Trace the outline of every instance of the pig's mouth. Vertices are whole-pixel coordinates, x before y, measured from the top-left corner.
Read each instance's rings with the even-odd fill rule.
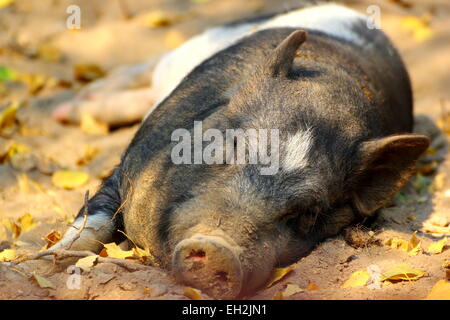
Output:
[[[221,237],[197,235],[188,239],[182,240],[175,248],[172,261],[173,270],[177,279],[182,282],[199,289],[216,298],[225,299],[232,299],[237,297],[241,291],[244,281],[244,272],[236,249]]]

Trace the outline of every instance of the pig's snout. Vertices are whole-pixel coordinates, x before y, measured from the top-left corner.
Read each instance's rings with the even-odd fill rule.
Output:
[[[238,257],[238,250],[221,237],[197,235],[191,238],[183,240],[175,247],[172,263],[174,273],[178,280],[187,284],[193,287],[198,288],[214,297],[222,299],[231,299],[236,297],[241,290],[244,276],[241,264]]]

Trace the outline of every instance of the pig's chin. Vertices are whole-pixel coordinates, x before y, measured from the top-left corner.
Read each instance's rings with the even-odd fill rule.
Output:
[[[233,242],[219,236],[213,235],[205,235],[197,234],[179,242],[175,248],[172,257],[172,270],[177,280],[191,286],[199,289],[217,299],[234,299],[244,295],[256,289],[266,282],[272,269],[272,265],[266,261],[242,261],[241,257],[246,254],[242,249]]]

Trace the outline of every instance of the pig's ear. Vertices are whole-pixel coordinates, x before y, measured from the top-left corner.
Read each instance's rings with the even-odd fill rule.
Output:
[[[306,40],[307,34],[304,30],[298,30],[293,32],[286,38],[277,46],[269,57],[265,66],[265,71],[269,76],[273,77],[282,76],[286,76],[290,70],[297,50],[300,45]]]
[[[423,135],[415,134],[401,134],[364,142],[360,145],[358,170],[352,196],[353,203],[356,209],[363,215],[369,215],[386,204],[404,185],[414,170],[415,164],[419,157],[428,147],[430,142],[429,138]]]

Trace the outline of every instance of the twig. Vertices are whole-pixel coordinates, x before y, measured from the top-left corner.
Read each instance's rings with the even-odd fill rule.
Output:
[[[85,194],[84,202],[83,217],[83,223],[79,230],[74,236],[71,240],[70,238],[69,241],[67,244],[65,249],[70,250],[74,242],[80,238],[82,232],[86,226],[88,214],[88,206],[89,190],[87,190]]]

